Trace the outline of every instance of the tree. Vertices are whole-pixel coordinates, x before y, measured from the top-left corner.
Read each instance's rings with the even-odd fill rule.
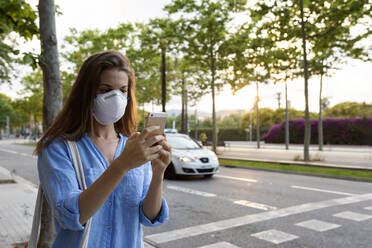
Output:
[[[213,151],[216,152],[217,138],[217,127],[215,107],[215,90],[221,86],[223,82],[219,82],[221,75],[227,68],[226,60],[224,58],[228,55],[223,51],[224,45],[229,38],[228,31],[228,26],[232,19],[231,15],[233,11],[243,11],[246,1],[242,0],[206,1],[208,0],[197,1],[195,0],[173,0],[171,3],[165,6],[165,10],[170,14],[182,16],[180,21],[185,32],[183,34],[186,41],[185,57],[191,63],[196,65],[208,75],[209,80],[204,83],[200,88],[209,88],[212,94],[212,108],[213,130],[212,135]]]
[[[372,111],[371,104],[369,105],[365,103],[349,102],[345,102],[334,105],[333,107],[332,107],[326,110],[325,114],[329,117],[346,118],[358,118],[356,117],[364,118],[371,117],[372,115]]]
[[[338,58],[356,57],[368,59],[368,41],[366,48],[363,48],[363,41],[368,39],[372,33],[369,27],[355,36],[353,30],[357,26],[367,26],[371,19],[370,3],[366,0],[361,1],[353,0],[340,1],[336,0],[326,0],[304,1],[304,8],[301,8],[302,1],[291,0],[285,0],[283,1],[261,2],[252,8],[251,15],[258,29],[262,29],[265,33],[275,41],[276,46],[281,47],[283,51],[293,48],[295,52],[293,57],[305,64],[308,69],[308,77],[315,75],[321,75],[327,71],[327,68],[336,68],[339,64]],[[305,160],[309,158],[308,151],[309,135],[306,133],[304,143],[304,156]],[[303,54],[309,55],[309,61],[305,60],[305,55],[302,60],[298,55]],[[306,77],[305,72],[295,73],[295,77],[302,76]],[[305,101],[307,101],[307,90],[305,86]],[[299,46],[306,43],[306,48]],[[307,130],[308,133],[309,127],[307,120]],[[305,116],[308,121],[307,114],[305,110]],[[325,58],[330,59],[325,62]]]
[[[77,73],[86,58],[95,53],[107,50],[123,50],[131,45],[132,39],[131,35],[134,30],[133,24],[121,24],[116,28],[109,28],[108,30],[102,31],[97,29],[89,30],[85,30],[80,32],[75,29],[70,29],[70,34],[64,38],[62,57],[66,60],[68,66],[67,70],[62,72],[62,77],[64,88],[64,96],[66,96],[69,91]]]
[[[0,93],[0,129],[4,129],[6,127],[7,119],[8,118],[12,115],[13,111],[13,108],[11,98],[5,95]]]
[[[44,90],[43,107],[43,130],[46,130],[51,125],[61,108],[62,100],[62,86],[60,78],[57,45],[57,41],[55,23],[55,7],[54,0],[39,0],[38,10],[39,10],[40,37],[41,45],[41,56],[39,64],[43,72],[43,86]],[[42,218],[40,229],[39,248],[48,248],[52,246],[55,234],[52,230],[54,230],[53,223],[52,212],[44,196],[41,218]]]
[[[160,69],[161,81],[161,86],[162,98],[161,96],[162,111],[165,112],[165,108],[167,99],[167,62],[167,54],[172,50],[177,37],[181,33],[177,30],[178,26],[178,21],[174,22],[169,18],[165,18],[161,19],[157,18],[149,21],[147,32],[142,34],[141,38],[142,46],[146,46],[156,51],[160,55],[161,59]]]
[[[35,22],[37,17],[35,12],[28,3],[24,1],[14,0],[0,0],[0,74],[0,82],[10,82],[11,70],[15,68],[11,65],[15,62],[21,62],[16,57],[20,52],[17,48],[17,36],[12,35],[12,32],[14,32],[26,40],[31,40],[34,36],[38,34],[38,28]],[[30,58],[29,54],[23,54],[23,61],[27,63]]]

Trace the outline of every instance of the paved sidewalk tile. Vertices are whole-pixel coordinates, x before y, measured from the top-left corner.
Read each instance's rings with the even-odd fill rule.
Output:
[[[33,215],[37,192],[37,189],[29,185],[21,183],[14,183],[10,184],[0,184],[0,248],[6,248],[11,247],[12,244],[25,242],[28,240],[31,229]]]

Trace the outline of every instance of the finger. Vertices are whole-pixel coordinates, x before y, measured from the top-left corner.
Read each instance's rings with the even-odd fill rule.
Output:
[[[129,139],[132,139],[137,137],[141,134],[138,132],[133,133],[132,135],[130,135]]]
[[[146,153],[151,155],[155,153],[159,153],[159,151],[161,151],[163,147],[160,145],[155,145],[157,146],[150,147],[146,149]]]
[[[158,159],[160,155],[157,153],[155,153],[153,154],[148,157],[148,161],[152,161]]]
[[[157,135],[155,136],[151,136],[151,138],[149,138],[146,140],[146,144],[149,146],[153,146],[154,144],[158,143],[160,144],[164,139],[165,138],[161,135]]]
[[[162,141],[158,144],[162,145],[162,146],[166,151],[171,152],[171,147],[169,143],[164,140]]]
[[[145,139],[152,134],[157,131],[159,132],[160,131],[160,127],[158,126],[152,126],[148,127],[141,131],[143,132],[140,133],[140,137],[144,139]]]

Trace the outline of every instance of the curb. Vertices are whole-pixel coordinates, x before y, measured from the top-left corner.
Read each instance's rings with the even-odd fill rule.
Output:
[[[265,171],[272,172],[287,174],[301,175],[306,176],[310,176],[326,178],[339,179],[353,181],[372,183],[372,178],[362,178],[341,176],[325,174],[320,174],[307,172],[303,172],[287,170],[275,169],[265,168],[250,166],[231,165],[225,164],[220,164],[220,166],[228,168],[239,168],[251,170]],[[340,167],[331,167],[319,166],[315,166],[313,167],[327,168],[331,168],[336,169]],[[247,160],[240,160],[238,161],[257,162],[261,162],[263,161]],[[283,163],[278,163],[278,162],[275,164],[285,164]],[[306,166],[306,164],[302,164],[302,166]],[[347,168],[339,168],[342,169],[349,169]],[[239,160],[237,159],[230,159],[233,160]],[[363,170],[361,171],[365,171],[367,170]],[[372,170],[368,170],[368,171],[372,171]],[[298,164],[293,164],[296,165]],[[311,166],[313,165],[308,165]],[[360,169],[355,169],[358,170]]]
[[[365,182],[372,183],[372,179],[364,178],[347,177],[341,176],[322,174],[317,174],[308,172],[288,171],[285,170],[264,168],[256,167],[234,165],[230,165],[220,164],[220,166],[228,168],[238,168],[254,170],[262,171],[277,172],[277,173],[290,174],[300,175],[307,176],[312,176],[326,178],[339,179],[353,181]]]
[[[17,175],[13,172],[12,172],[5,168],[0,166],[0,173],[2,173],[9,177],[9,180],[8,178],[0,181],[3,183],[8,183],[6,182],[13,183],[17,183],[25,185],[28,188],[37,193],[38,189],[38,185],[35,184],[30,181],[27,180],[22,177]]]
[[[303,162],[297,161],[276,160],[256,159],[243,159],[245,158],[238,159],[240,158],[222,157],[223,156],[217,158],[222,159],[239,161],[256,162],[268,163],[279,164],[286,164],[304,166],[309,166],[321,168],[340,169],[346,169],[351,170],[372,172],[372,165],[371,168],[345,165],[336,165],[324,163]]]

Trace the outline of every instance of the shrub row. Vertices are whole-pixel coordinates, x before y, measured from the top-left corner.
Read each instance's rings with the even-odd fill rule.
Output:
[[[325,118],[323,121],[323,138],[324,144],[333,144],[356,145],[372,145],[372,117],[367,118]],[[304,140],[304,133],[305,123],[304,119],[294,119],[289,121],[289,129],[290,143],[297,144],[303,144]],[[261,138],[267,143],[284,143],[285,135],[285,121],[272,126],[268,133]],[[311,144],[318,144],[318,120],[311,120]]]

